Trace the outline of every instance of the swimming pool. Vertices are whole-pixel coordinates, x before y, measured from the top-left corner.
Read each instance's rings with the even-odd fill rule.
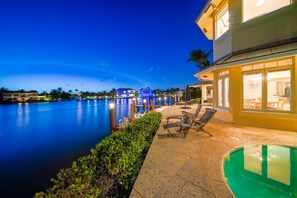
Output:
[[[241,148],[233,152],[224,159],[224,171],[226,180],[230,188],[236,197],[252,198],[257,197],[297,197],[297,156],[297,147],[290,147],[274,145],[261,145],[257,146],[252,146]]]

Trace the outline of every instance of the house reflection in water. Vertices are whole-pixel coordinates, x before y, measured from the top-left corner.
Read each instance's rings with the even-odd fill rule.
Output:
[[[291,168],[290,153],[290,148],[281,146],[273,145],[269,145],[262,149],[262,146],[244,148],[244,170],[252,172],[261,175],[265,178],[269,178],[287,185],[290,185],[290,172]]]
[[[296,148],[273,145],[263,146],[251,146],[240,149],[234,152],[225,159],[225,164],[224,168],[226,179],[231,189],[236,197],[246,197],[246,194],[251,195],[247,197],[259,197],[263,196],[272,197],[297,197],[297,191],[296,187],[297,183],[297,168],[296,164],[297,156],[297,152]]]

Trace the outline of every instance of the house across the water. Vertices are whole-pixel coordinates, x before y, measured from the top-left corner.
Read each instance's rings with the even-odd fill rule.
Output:
[[[45,100],[45,97],[43,96],[38,96],[38,92],[36,91],[20,91],[22,92],[14,91],[7,91],[2,94],[2,98],[3,102],[19,102],[36,101]]]
[[[205,5],[199,16],[197,17],[196,22],[208,39],[213,40],[213,53],[214,65],[195,74],[198,79],[213,81],[213,105],[218,111],[215,118],[230,122],[263,127],[297,131],[297,85],[296,87],[297,73],[296,67],[297,61],[297,8],[295,0],[279,0],[275,1],[261,0],[209,0]]]
[[[117,98],[131,98],[135,97],[135,90],[134,90],[130,88],[120,88],[116,90],[116,94]]]

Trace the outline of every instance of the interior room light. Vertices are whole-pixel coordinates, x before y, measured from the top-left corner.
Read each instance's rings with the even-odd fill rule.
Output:
[[[257,0],[256,5],[258,7],[262,6],[265,2],[265,0]]]

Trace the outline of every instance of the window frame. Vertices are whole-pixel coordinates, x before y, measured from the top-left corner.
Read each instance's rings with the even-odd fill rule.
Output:
[[[256,20],[270,15],[275,13],[280,12],[284,9],[288,9],[286,8],[292,6],[295,2],[295,0],[288,0],[291,2],[288,5],[281,7],[275,10],[269,12],[265,14],[266,13],[258,15],[252,18],[245,20],[244,21],[245,11],[244,9],[245,7],[244,1],[246,0],[241,0],[241,23],[248,23],[248,22]]]
[[[215,20],[215,40],[219,39],[220,38],[230,30],[230,18],[229,7],[228,3],[229,2],[225,3],[217,14],[216,13]],[[222,16],[226,13],[223,12],[228,12],[229,14],[229,25],[228,30],[227,30],[219,36],[218,35],[218,24],[217,26],[218,16],[222,15],[220,16]]]
[[[277,66],[273,67],[258,69],[251,70],[247,71],[241,71],[241,85],[242,83],[241,90],[241,110],[244,111],[266,112],[285,113],[294,113],[294,108],[295,108],[294,104],[295,100],[294,94],[294,90],[292,85],[294,84],[294,65],[295,61],[294,57],[288,57],[286,58],[273,60],[277,62],[288,59],[292,59],[292,65]],[[268,72],[283,71],[284,71],[289,69],[290,73],[290,109],[289,111],[283,110],[269,110],[267,105],[268,101],[268,85],[267,76]],[[254,74],[256,73],[262,73],[262,78],[263,76],[262,83],[262,108],[260,109],[245,109],[244,106],[244,84],[243,79],[244,75],[250,74]],[[272,61],[264,61],[266,62],[256,63],[254,64],[263,64],[271,62]],[[248,65],[244,65],[240,68],[247,66]]]
[[[228,69],[226,70],[222,70],[218,72],[218,77],[216,83],[217,81],[217,90],[216,88],[217,92],[217,101],[216,105],[218,108],[229,109],[230,109],[230,74],[229,70]],[[225,79],[227,78],[229,79],[228,82],[228,89],[229,87],[228,93],[229,93],[227,97],[228,97],[228,102],[229,106],[227,108],[225,104],[226,104],[225,97],[226,99],[225,94]],[[222,93],[221,91],[222,97],[222,106],[219,105],[219,80],[222,80]],[[223,73],[225,74],[222,74]]]
[[[242,81],[242,104],[241,106],[243,111],[263,111],[264,104],[262,103],[264,103],[264,99],[263,94],[265,93],[264,86],[264,80],[262,80],[266,78],[265,73],[262,69],[258,70],[248,71],[242,72],[241,83]],[[243,82],[244,78],[244,75],[251,75],[254,74],[260,74],[262,75],[262,79],[261,88],[262,86],[261,93],[261,109],[245,109],[244,106],[244,80]]]

